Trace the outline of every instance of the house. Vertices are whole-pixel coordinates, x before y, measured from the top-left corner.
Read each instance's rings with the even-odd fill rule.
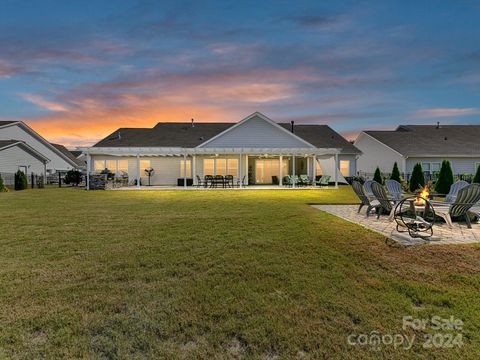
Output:
[[[0,141],[9,141],[14,140],[18,142],[23,142],[38,153],[43,155],[48,161],[46,164],[46,174],[52,174],[58,171],[67,171],[78,167],[77,163],[71,158],[65,154],[28,126],[24,122],[18,121],[0,121]],[[18,166],[23,166],[23,160],[16,159]],[[3,169],[0,169],[0,172],[7,172]]]
[[[354,144],[362,153],[357,162],[357,166],[360,173],[373,174],[377,165],[383,173],[390,173],[395,162],[397,162],[400,171],[407,178],[412,172],[415,164],[420,163],[427,176],[440,170],[442,160],[449,160],[455,175],[474,174],[480,163],[480,125],[438,125],[401,125],[392,131],[364,131],[360,133]]]
[[[74,162],[75,162],[77,170],[78,169],[82,169],[82,170],[86,169],[86,164],[84,158],[84,154],[80,151],[73,150],[73,151],[68,150],[64,145],[52,143],[53,146]]]
[[[87,167],[91,173],[98,173],[105,169],[116,174],[128,174],[129,184],[147,184],[145,169],[152,168],[154,173],[150,180],[152,185],[175,185],[179,183],[188,184],[187,179],[193,179],[194,184],[206,175],[233,175],[239,182],[241,186],[251,184],[282,184],[282,176],[305,174],[312,178],[318,175],[327,174],[341,182],[345,181],[343,177],[356,174],[356,159],[361,152],[327,125],[309,125],[281,124],[276,123],[261,113],[256,112],[237,123],[184,123],[170,123],[162,122],[151,128],[120,128],[87,150]]]
[[[23,171],[26,175],[32,174],[41,175],[45,177],[46,173],[46,164],[48,163],[49,159],[26,143],[18,140],[0,140],[0,175],[2,176],[5,185],[13,185],[13,174],[19,170]]]

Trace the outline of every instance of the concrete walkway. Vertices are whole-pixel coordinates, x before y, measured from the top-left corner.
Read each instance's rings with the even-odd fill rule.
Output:
[[[444,223],[436,223],[433,228],[434,234],[430,240],[424,240],[417,238],[412,238],[406,233],[399,233],[396,229],[396,221],[388,221],[388,216],[381,216],[378,221],[375,213],[366,218],[365,208],[362,209],[360,213],[357,213],[358,205],[311,205],[313,207],[351,222],[381,234],[406,246],[424,244],[459,244],[480,243],[480,224],[472,224],[472,229],[468,229],[465,223],[454,223],[454,227],[451,229]]]

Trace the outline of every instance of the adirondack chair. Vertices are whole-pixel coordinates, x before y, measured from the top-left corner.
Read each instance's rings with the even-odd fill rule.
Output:
[[[469,185],[469,183],[465,181],[461,180],[458,181],[451,185],[449,192],[446,196],[444,201],[443,202],[439,201],[430,201],[432,204],[437,205],[452,204],[455,200],[458,194],[459,190],[460,190]]]
[[[480,201],[480,184],[473,183],[459,190],[454,202],[450,204],[435,205],[435,213],[444,219],[450,228],[453,228],[452,217],[464,217],[468,228],[471,229],[470,214],[471,214],[470,210]]]
[[[367,180],[366,182],[365,180],[364,186],[367,196],[368,196],[372,199],[376,198],[375,197],[372,190],[372,186],[373,180]]]
[[[323,175],[317,182],[316,180],[316,184],[320,186],[328,186],[331,176],[327,175]]]
[[[391,180],[386,180],[386,186],[388,191],[391,196],[393,201],[396,202],[401,201],[404,197],[401,185],[398,181],[389,179]]]
[[[370,200],[370,199],[366,194],[364,187],[360,182],[354,180],[353,182],[352,180],[352,186],[354,191],[358,197],[360,199],[361,203],[358,209],[359,214],[362,208],[362,207],[367,206],[366,216],[368,217],[372,209],[377,208],[381,205],[380,204],[377,200]]]
[[[384,187],[376,181],[372,181],[372,190],[375,197],[381,205],[379,208],[377,219],[384,213],[389,213],[389,221],[393,220],[394,210],[394,203],[389,199],[386,191]]]

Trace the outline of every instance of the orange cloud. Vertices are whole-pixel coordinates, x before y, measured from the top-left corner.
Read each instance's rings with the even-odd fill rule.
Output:
[[[431,108],[429,109],[422,109],[417,111],[413,113],[413,117],[420,118],[426,118],[447,117],[466,116],[480,114],[480,108]]]

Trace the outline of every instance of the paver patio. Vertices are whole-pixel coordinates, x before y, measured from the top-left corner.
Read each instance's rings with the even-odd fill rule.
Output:
[[[428,244],[455,244],[480,243],[480,224],[472,224],[472,229],[468,229],[465,223],[454,223],[454,227],[451,229],[444,223],[435,223],[433,229],[434,233],[430,240],[423,240],[419,238],[412,238],[406,233],[399,233],[396,229],[396,221],[388,221],[388,216],[382,216],[377,220],[375,213],[367,218],[365,214],[365,209],[358,213],[358,205],[311,205],[313,207],[331,214],[353,223],[363,226],[371,230],[382,234],[389,238],[407,246],[411,245]]]

